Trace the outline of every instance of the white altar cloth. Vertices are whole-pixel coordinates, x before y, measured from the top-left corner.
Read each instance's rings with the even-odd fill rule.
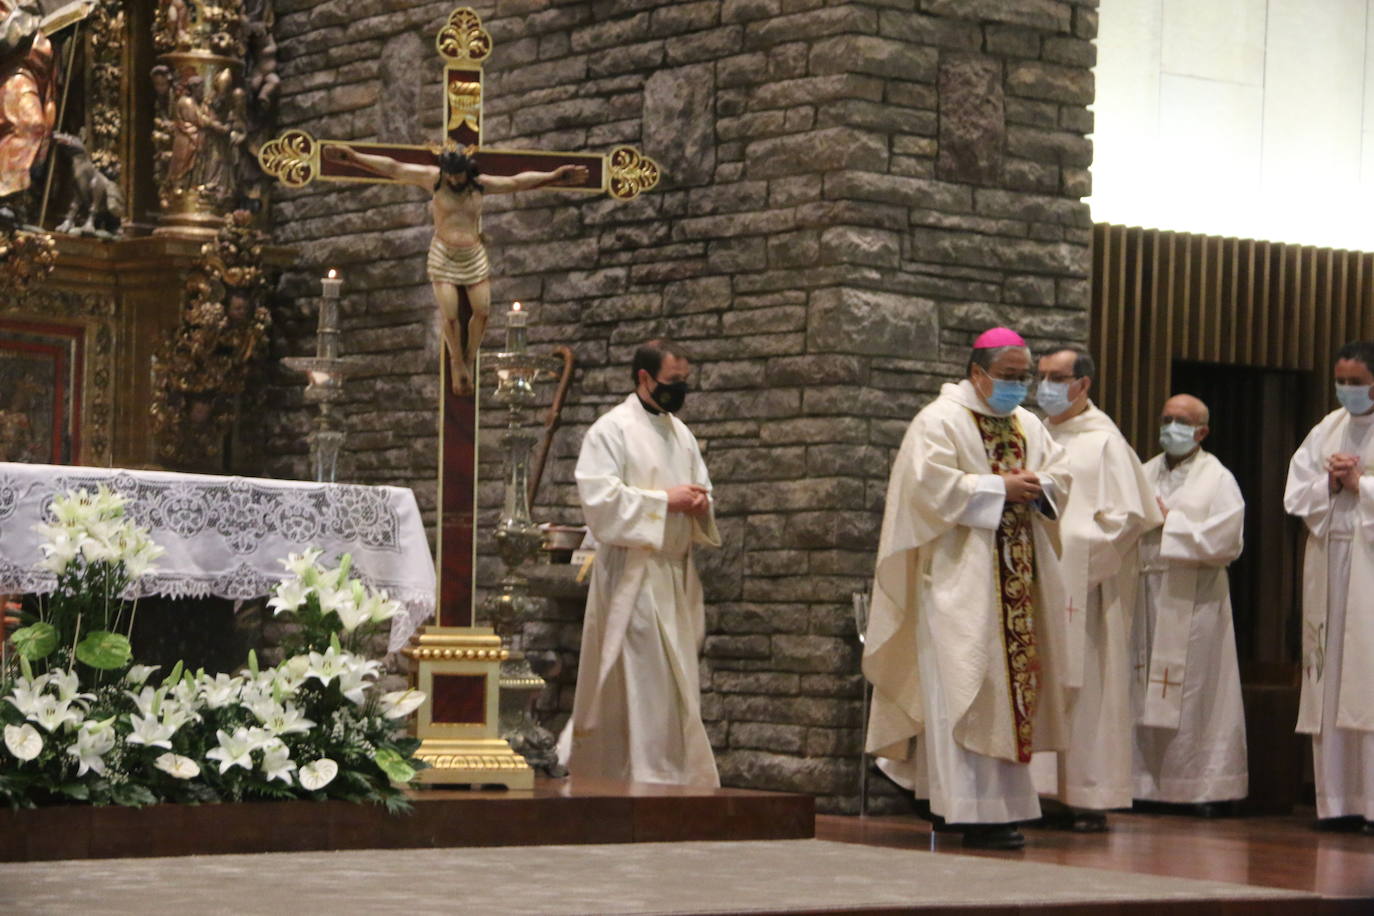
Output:
[[[369,587],[383,589],[406,609],[394,618],[388,648],[396,652],[435,610],[436,571],[415,497],[410,489],[147,471],[0,462],[0,593],[48,593],[56,587],[55,575],[38,567],[43,555],[34,525],[47,519],[52,498],[69,490],[104,485],[128,498],[126,512],[167,552],[154,563],[158,571],[135,583],[127,597],[153,595],[247,599],[265,596],[287,573],[279,561],[313,546],[324,551],[320,562],[333,564],[343,553],[351,553],[355,572]]]

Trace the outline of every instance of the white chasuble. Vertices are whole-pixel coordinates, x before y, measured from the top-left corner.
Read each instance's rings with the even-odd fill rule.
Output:
[[[1027,765],[1032,749],[1059,746],[1064,730],[1059,668],[1064,634],[1045,611],[1062,601],[1054,518],[1070,484],[1063,453],[1032,414],[1020,407],[1007,416],[992,414],[966,381],[943,386],[940,396],[916,416],[907,431],[891,472],[865,642],[864,673],[874,686],[866,749],[905,784],[927,779],[932,810],[952,822],[1001,822],[1037,818],[1039,810]],[[994,471],[1019,466],[1036,472],[1046,493],[1037,507],[1006,504],[1004,484]]]
[[[1141,540],[1142,570],[1133,640],[1134,655],[1133,702],[1136,711],[1135,798],[1177,803],[1200,803],[1245,798],[1248,786],[1244,713],[1226,568],[1243,550],[1244,500],[1232,474],[1213,455],[1201,450],[1171,469],[1164,454],[1148,461],[1144,469],[1169,511],[1163,527],[1148,534]]]
[[[1037,789],[1077,808],[1102,809],[1130,806],[1132,796],[1131,631],[1139,574],[1138,542],[1142,534],[1161,525],[1164,519],[1137,455],[1105,413],[1090,403],[1085,410],[1063,422],[1045,424],[1052,438],[1066,450],[1073,484],[1060,524],[1065,602],[1051,611],[1062,616],[1067,639],[1064,673],[1070,730],[1064,751],[1038,756],[1033,768]]]
[[[683,484],[711,485],[695,438],[683,423],[669,413],[651,414],[633,394],[593,423],[583,441],[575,473],[586,522],[599,545],[589,587],[573,713],[559,740],[559,757],[575,777],[716,786],[720,784],[711,747],[701,718],[698,655],[705,633],[703,590],[692,560],[693,544],[720,545],[713,512],[701,518],[668,512],[667,488]]]
[[[1318,817],[1353,815],[1374,818],[1374,664],[1374,600],[1374,496],[1374,415],[1353,418],[1343,407],[1327,415],[1308,435],[1291,460],[1284,502],[1286,511],[1304,520],[1307,533],[1303,572],[1302,690],[1297,731],[1313,735]],[[1324,462],[1337,452],[1359,455],[1365,470],[1358,491],[1331,493]]]

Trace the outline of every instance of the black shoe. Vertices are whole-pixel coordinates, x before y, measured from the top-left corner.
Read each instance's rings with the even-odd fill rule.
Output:
[[[960,825],[963,834],[962,845],[966,848],[996,850],[1016,850],[1025,847],[1025,838],[1013,824],[968,824]]]
[[[1348,833],[1361,832],[1364,828],[1366,823],[1362,817],[1352,815],[1319,819],[1316,823],[1316,829],[1321,832],[1331,832]]]
[[[1106,812],[1097,811],[1074,810],[1072,822],[1069,828],[1073,833],[1106,833],[1109,829]]]
[[[1211,819],[1225,817],[1230,814],[1231,807],[1229,802],[1206,802],[1189,805],[1186,810],[1188,814],[1198,818]]]
[[[1366,820],[1361,831],[1364,835],[1374,836],[1374,821]]]

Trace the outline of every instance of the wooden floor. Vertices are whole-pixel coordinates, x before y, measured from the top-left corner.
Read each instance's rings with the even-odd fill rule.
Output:
[[[929,849],[938,853],[1010,858],[1028,862],[1048,863],[1314,892],[1350,902],[1349,912],[1374,913],[1374,835],[1317,832],[1313,815],[1203,819],[1167,814],[1111,813],[1111,829],[1107,834],[1084,835],[1026,827],[1027,847],[1017,852],[964,851],[957,833],[932,833],[929,823],[917,817],[854,817],[818,815],[815,822],[817,839],[899,848]]]

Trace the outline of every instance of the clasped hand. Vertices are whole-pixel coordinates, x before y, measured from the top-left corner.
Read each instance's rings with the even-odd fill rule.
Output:
[[[1043,489],[1036,474],[1028,469],[1015,469],[1010,471],[1000,472],[999,476],[1003,478],[1006,489],[1006,500],[1011,503],[1022,504],[1034,502],[1042,496]]]
[[[1329,477],[1330,489],[1332,493],[1338,492],[1343,489],[1358,491],[1360,478],[1363,472],[1363,468],[1359,456],[1347,453],[1336,453],[1327,458],[1326,467]]]
[[[709,492],[704,487],[693,484],[684,484],[667,488],[668,506],[669,512],[675,512],[695,516],[702,516],[708,511],[710,504]]]

